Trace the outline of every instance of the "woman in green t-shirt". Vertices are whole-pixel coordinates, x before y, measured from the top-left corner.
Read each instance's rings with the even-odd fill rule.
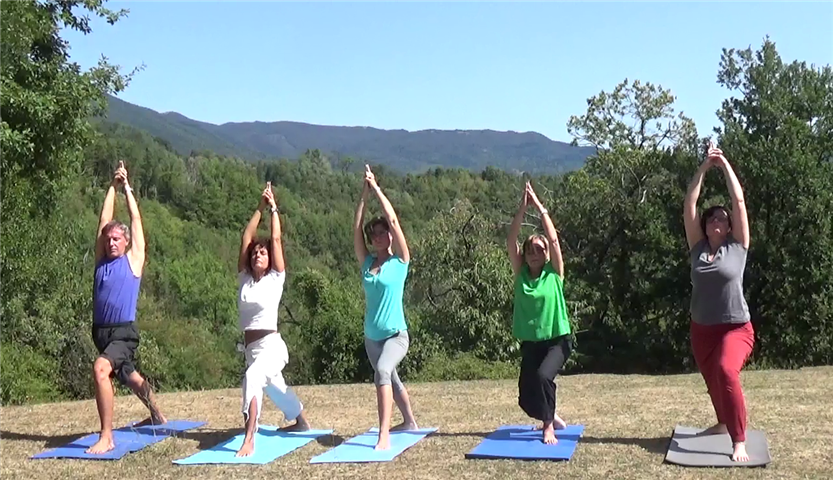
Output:
[[[522,360],[519,378],[519,405],[526,414],[542,422],[543,442],[549,444],[556,444],[555,430],[565,428],[566,424],[556,413],[556,392],[555,377],[572,352],[571,330],[563,292],[563,261],[556,231],[547,211],[538,199],[529,182],[527,182],[519,208],[512,222],[507,240],[507,249],[515,278],[514,289],[513,333],[521,343]],[[527,238],[521,248],[517,242],[525,212],[531,203],[541,212],[545,235],[533,235]]]

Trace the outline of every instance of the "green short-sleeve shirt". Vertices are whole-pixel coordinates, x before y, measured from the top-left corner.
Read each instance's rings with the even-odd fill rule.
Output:
[[[514,288],[513,333],[515,337],[522,341],[541,341],[559,337],[571,333],[571,329],[565,299],[563,293],[563,280],[548,261],[538,278],[532,279],[526,262],[516,277]]]

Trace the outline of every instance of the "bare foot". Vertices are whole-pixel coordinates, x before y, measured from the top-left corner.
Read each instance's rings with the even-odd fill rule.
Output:
[[[105,453],[114,449],[115,447],[112,436],[112,433],[108,435],[100,435],[99,440],[93,445],[86,450],[86,453],[91,454],[101,454]]]
[[[553,445],[557,444],[557,440],[555,436],[553,425],[549,424],[543,428],[543,442],[546,444]]]
[[[375,450],[386,450],[390,448],[390,443],[389,434],[387,433],[385,434],[380,434],[379,437],[378,441],[375,447]]]
[[[559,430],[566,429],[567,425],[565,421],[556,414],[554,415],[553,424],[555,430]]]
[[[390,431],[409,431],[418,430],[418,426],[417,426],[416,422],[412,422],[406,423],[407,422],[403,422],[391,428]]]
[[[294,424],[282,427],[277,430],[287,432],[299,432],[306,431],[310,430],[310,425],[306,421],[299,418],[295,422]]]
[[[747,453],[744,442],[739,442],[734,444],[734,450],[732,456],[732,461],[739,462],[748,462],[750,459]]]
[[[248,438],[250,439],[245,439],[241,447],[238,451],[235,456],[238,457],[244,457],[252,455],[254,452],[254,442],[253,438]]]
[[[566,422],[557,415],[556,414],[553,420],[553,425],[555,430],[559,430],[566,429],[567,425]],[[533,427],[533,431],[539,431],[543,429],[543,425],[536,425]]]
[[[699,433],[698,436],[724,434],[728,434],[728,430],[725,424],[719,423]]]
[[[160,413],[157,413],[157,415],[152,415],[144,420],[134,425],[136,427],[146,426],[161,425],[167,423],[166,417]]]

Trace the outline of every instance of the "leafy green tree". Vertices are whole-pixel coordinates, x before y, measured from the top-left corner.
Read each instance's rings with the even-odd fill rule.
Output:
[[[0,314],[4,323],[1,335],[4,352],[21,352],[20,361],[4,363],[4,376],[23,378],[43,372],[39,358],[56,363],[72,347],[77,327],[83,324],[89,303],[86,286],[89,277],[80,260],[84,252],[76,248],[79,237],[94,234],[94,225],[87,224],[78,210],[79,205],[66,196],[75,186],[82,160],[82,149],[90,141],[91,131],[87,118],[99,111],[105,94],[122,90],[130,78],[102,59],[97,67],[82,73],[77,64],[69,62],[67,43],[59,37],[59,28],[66,27],[90,34],[89,20],[82,10],[114,22],[126,12],[105,10],[101,1],[29,1],[3,2],[0,18],[0,111],[2,115],[0,122],[0,173],[2,206],[0,221],[3,225],[0,246],[3,298]],[[51,390],[38,387],[33,390],[14,393],[4,387],[1,396],[4,402],[21,398],[32,400],[51,398]],[[33,379],[32,385],[55,380]],[[27,354],[27,348],[36,349],[35,353]],[[15,344],[17,349],[5,349]]]
[[[589,159],[581,171],[567,175],[555,204],[555,222],[563,230],[566,272],[577,279],[565,283],[565,295],[574,302],[581,321],[578,338],[586,366],[620,371],[675,370],[687,365],[686,344],[687,278],[685,249],[681,215],[682,201],[688,178],[696,165],[697,140],[694,123],[681,113],[676,115],[673,104],[675,98],[669,90],[653,84],[625,80],[610,93],[603,92],[588,100],[588,110],[584,115],[571,117],[568,127],[575,139],[597,147],[597,154]]]
[[[817,67],[801,62],[784,63],[773,44],[768,38],[758,50],[724,49],[718,75],[718,82],[734,94],[724,102],[717,114],[724,125],[717,130],[721,147],[736,168],[744,189],[751,230],[751,243],[746,278],[747,296],[754,324],[758,330],[756,352],[763,364],[784,367],[830,363],[833,359],[833,240],[833,110],[833,70],[829,65]]]
[[[503,248],[492,236],[484,233],[496,231],[498,226],[484,217],[466,200],[460,200],[452,209],[440,213],[431,220],[414,245],[414,252],[409,280],[409,299],[425,311],[422,327],[436,334],[449,353],[468,352],[482,359],[493,361],[511,361],[516,357],[517,343],[512,335],[511,322],[513,287],[511,270]]]

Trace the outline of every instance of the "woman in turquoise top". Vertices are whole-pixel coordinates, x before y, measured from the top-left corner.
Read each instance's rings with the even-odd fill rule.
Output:
[[[379,421],[379,437],[375,449],[384,450],[390,447],[389,431],[418,429],[411,407],[408,394],[395,369],[407,353],[409,341],[403,306],[404,283],[407,277],[410,258],[408,246],[397,216],[392,206],[377,184],[374,175],[366,164],[363,192],[357,208],[354,220],[354,249],[361,271],[366,303],[364,326],[366,352],[375,372],[374,379],[376,386]],[[375,218],[362,227],[365,203],[371,190],[375,193],[383,208],[385,218]],[[403,416],[403,423],[391,428],[392,404],[395,400]],[[372,245],[374,251],[370,254],[365,239]]]
[[[556,413],[556,392],[555,377],[572,353],[571,330],[563,290],[564,267],[557,233],[547,211],[538,199],[529,182],[527,182],[519,208],[512,222],[507,239],[507,249],[515,278],[514,290],[513,333],[521,343],[522,360],[518,383],[519,395],[519,405],[526,414],[542,422],[543,442],[547,444],[556,444],[555,430],[565,428],[566,424]],[[526,211],[530,203],[539,210],[546,235],[531,235],[520,248],[517,241]]]

